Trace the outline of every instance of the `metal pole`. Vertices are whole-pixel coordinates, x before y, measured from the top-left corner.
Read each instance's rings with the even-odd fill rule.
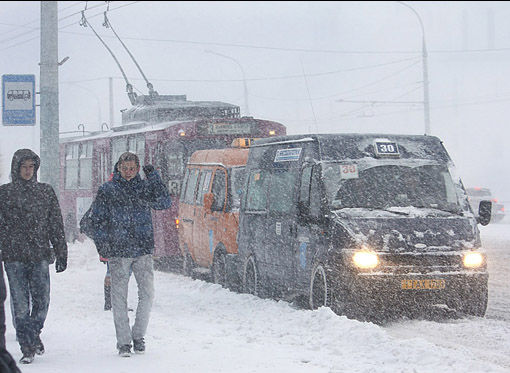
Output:
[[[423,23],[421,18],[414,8],[402,1],[397,1],[397,2],[411,10],[415,14],[418,19],[422,32],[422,56],[423,78],[423,96],[424,112],[425,134],[427,135],[431,133],[430,122],[430,114],[429,91],[428,68],[428,56],[425,39],[425,33]]]
[[[247,116],[251,115],[249,114],[248,97],[248,92],[247,83],[244,70],[241,64],[235,59],[229,56],[215,52],[210,50],[207,50],[204,52],[214,54],[228,59],[236,63],[239,67],[242,73],[243,81],[244,93],[245,111],[245,115]]]
[[[40,177],[40,181],[50,184],[58,195],[58,187],[60,174],[59,149],[59,112],[58,89],[58,30],[57,1],[41,1],[41,26],[40,63],[40,150],[41,156]]]
[[[113,91],[113,78],[111,77],[109,77],[109,117],[110,121],[109,126],[111,128],[113,128],[114,124],[114,110]]]

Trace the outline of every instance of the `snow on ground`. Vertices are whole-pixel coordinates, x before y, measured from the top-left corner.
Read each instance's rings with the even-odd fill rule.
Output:
[[[156,298],[146,339],[147,351],[145,355],[134,355],[129,358],[118,357],[115,347],[115,334],[111,311],[103,311],[103,279],[106,268],[98,259],[93,243],[88,240],[70,245],[68,270],[57,275],[51,265],[51,301],[49,313],[42,337],[47,354],[36,358],[33,364],[20,366],[23,372],[53,373],[66,372],[106,372],[110,373],[137,372],[335,372],[450,372],[510,372],[510,317],[502,313],[509,310],[508,292],[502,284],[508,284],[510,225],[496,224],[482,229],[484,244],[488,245],[489,265],[508,264],[491,274],[489,310],[486,318],[434,321],[402,321],[383,326],[351,320],[337,315],[327,308],[311,311],[295,309],[286,302],[259,299],[250,295],[233,293],[216,285],[171,273],[156,272]],[[21,357],[9,314],[9,301],[7,301],[7,347],[17,360]],[[136,307],[136,286],[133,278],[130,284],[130,306]],[[491,260],[491,252],[502,255],[501,259]]]

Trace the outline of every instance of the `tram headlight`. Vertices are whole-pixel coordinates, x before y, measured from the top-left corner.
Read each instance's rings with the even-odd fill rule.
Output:
[[[484,261],[484,258],[482,254],[478,252],[469,252],[465,254],[464,253],[463,264],[466,268],[476,268],[481,267]]]
[[[364,269],[371,269],[376,267],[379,263],[379,259],[377,253],[373,251],[362,249],[363,250],[356,251],[353,255],[352,259],[354,264],[357,268]]]

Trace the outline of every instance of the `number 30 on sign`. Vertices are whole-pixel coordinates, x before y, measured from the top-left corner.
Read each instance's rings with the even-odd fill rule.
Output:
[[[341,165],[341,178],[344,179],[349,179],[358,178],[358,169],[356,164],[348,164],[344,165]]]

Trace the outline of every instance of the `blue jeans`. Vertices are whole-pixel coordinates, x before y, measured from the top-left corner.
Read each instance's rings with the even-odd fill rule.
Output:
[[[34,346],[37,338],[41,332],[48,312],[50,297],[50,287],[49,264],[48,260],[30,263],[14,262],[5,262],[5,269],[8,278],[10,293],[10,297],[14,312],[14,322],[16,330],[16,335],[21,348],[26,347],[30,348]]]

